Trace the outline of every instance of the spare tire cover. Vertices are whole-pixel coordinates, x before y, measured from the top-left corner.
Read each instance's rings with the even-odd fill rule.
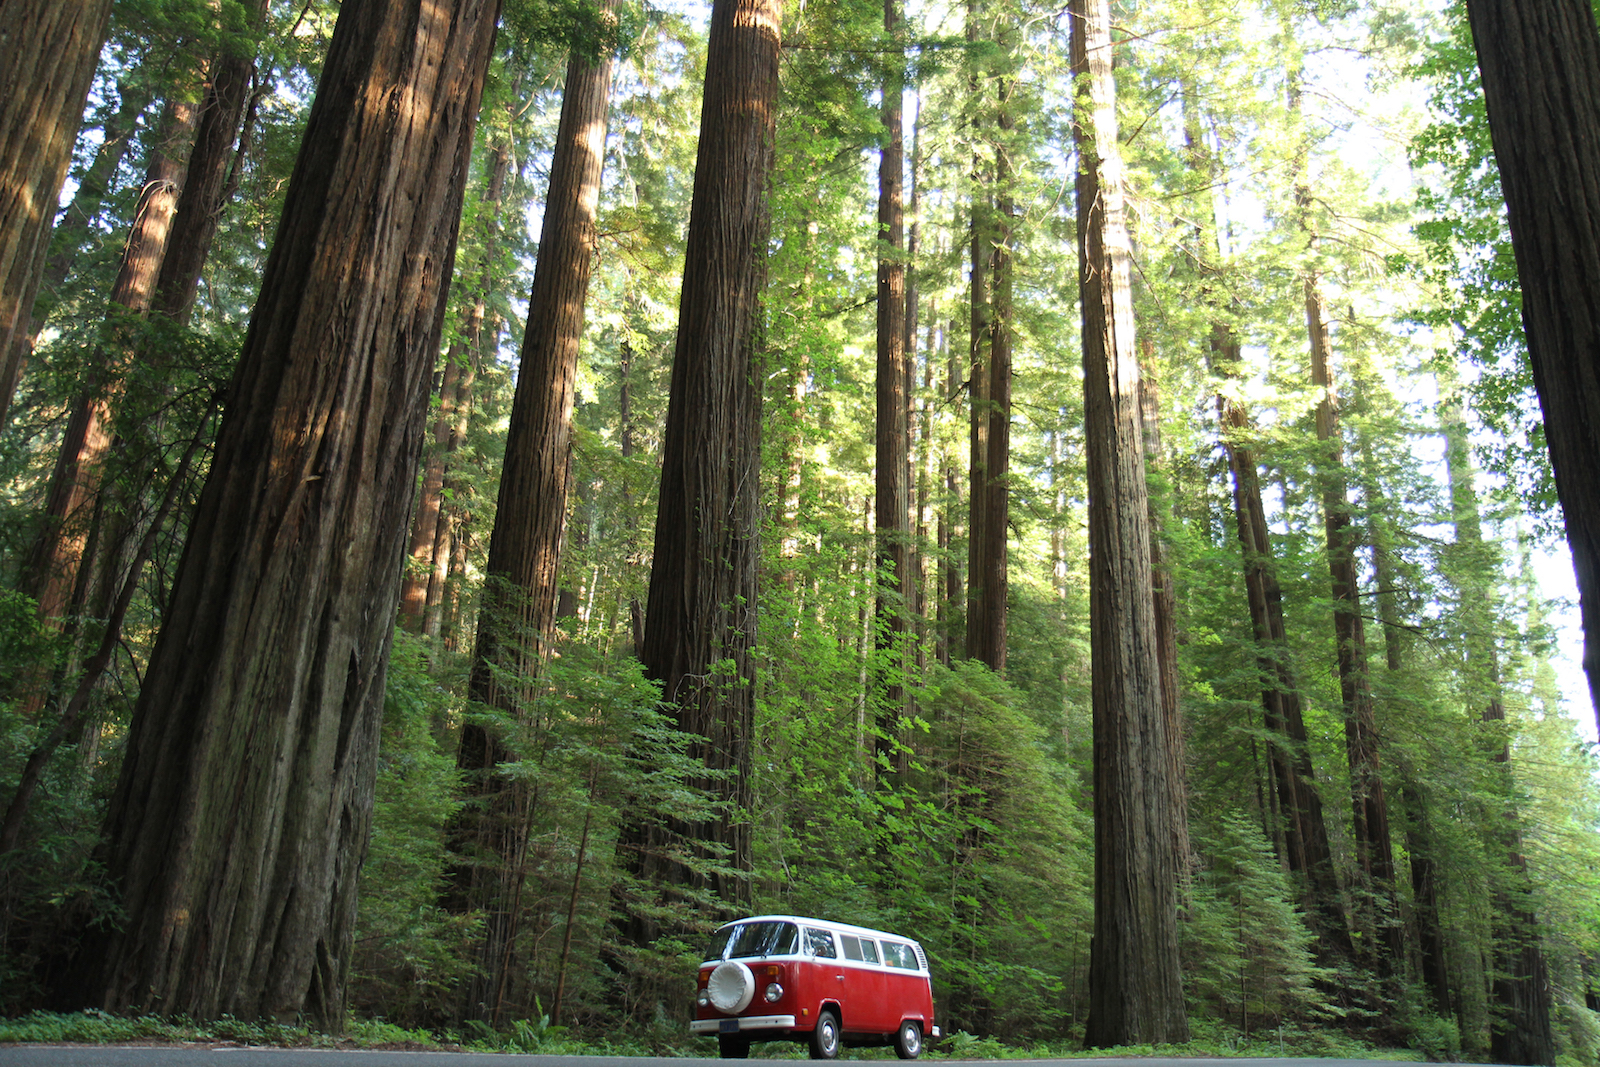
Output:
[[[712,973],[708,981],[708,991],[711,1004],[718,1010],[727,1014],[735,1014],[747,1007],[753,998],[756,984],[754,976],[749,967],[738,961],[729,960],[721,963]]]

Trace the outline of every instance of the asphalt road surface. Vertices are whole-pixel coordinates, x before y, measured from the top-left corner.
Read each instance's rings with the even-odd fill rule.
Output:
[[[721,1061],[714,1058],[671,1058],[523,1055],[452,1052],[363,1051],[189,1046],[0,1046],[0,1067],[708,1067]],[[1007,1061],[928,1060],[929,1067],[1001,1067],[1008,1064],[1026,1064],[1030,1067],[1375,1067],[1394,1067],[1393,1061],[1275,1058],[1222,1060],[1142,1057],[1138,1058]],[[890,1064],[898,1061],[859,1061]],[[773,1062],[800,1063],[809,1062],[788,1060]]]

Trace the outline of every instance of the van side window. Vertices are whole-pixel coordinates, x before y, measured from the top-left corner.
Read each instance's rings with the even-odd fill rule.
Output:
[[[916,955],[910,945],[887,941],[883,941],[884,961],[890,966],[911,970],[919,970],[920,966]]]
[[[879,962],[876,942],[870,939],[862,939],[861,943],[862,955],[865,962],[876,964]]]
[[[809,928],[805,928],[806,944],[807,951],[814,956],[821,958],[837,958],[837,953],[834,945],[833,936],[830,931]]]
[[[850,935],[840,934],[839,939],[843,950],[844,958],[855,961],[863,961],[863,943],[860,938]]]

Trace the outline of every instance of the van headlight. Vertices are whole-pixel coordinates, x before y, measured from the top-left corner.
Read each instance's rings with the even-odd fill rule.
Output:
[[[770,1003],[778,1002],[784,994],[784,990],[781,984],[776,982],[772,982],[767,985],[765,992],[765,999]]]

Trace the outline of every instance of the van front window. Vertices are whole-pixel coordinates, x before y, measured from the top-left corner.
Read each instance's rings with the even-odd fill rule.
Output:
[[[798,929],[793,922],[756,922],[742,924],[716,931],[706,959],[757,957],[795,954],[798,943]]]

